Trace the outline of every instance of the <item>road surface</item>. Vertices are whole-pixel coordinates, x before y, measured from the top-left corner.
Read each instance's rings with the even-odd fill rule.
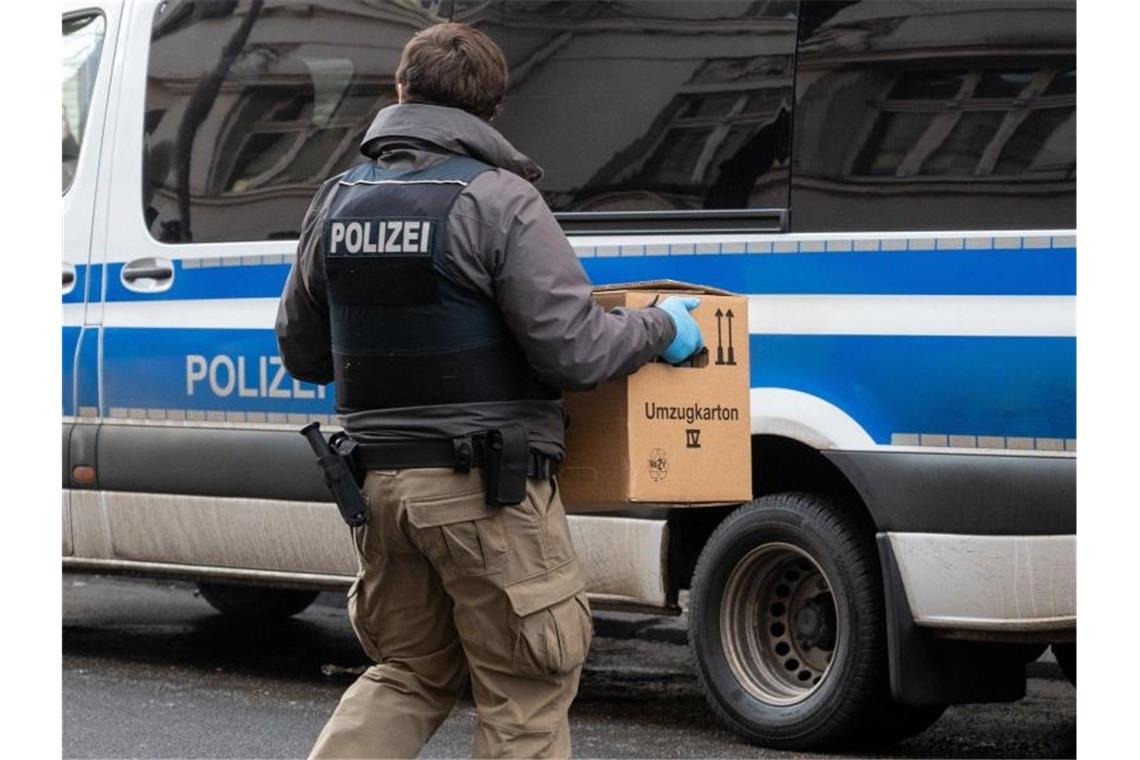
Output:
[[[274,758],[304,757],[338,699],[366,661],[353,636],[340,595],[326,594],[297,618],[275,623],[236,622],[215,613],[188,583],[65,574],[63,582],[63,757]],[[721,727],[706,705],[688,661],[683,619],[601,613],[596,620],[597,633],[571,714],[574,751],[577,757],[729,758],[832,757],[778,752],[751,746]],[[1029,666],[1028,694],[1016,704],[952,706],[936,725],[919,736],[876,754],[898,757],[1074,757],[1076,745],[1076,694],[1049,656]],[[423,751],[423,758],[469,757],[474,706],[466,696]]]

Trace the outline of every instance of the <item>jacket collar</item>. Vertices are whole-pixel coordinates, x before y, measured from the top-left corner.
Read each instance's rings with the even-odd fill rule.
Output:
[[[449,152],[466,155],[496,167],[506,169],[531,182],[537,181],[544,173],[540,166],[514,147],[489,123],[458,108],[419,103],[393,104],[380,110],[374,119],[361,144],[361,153],[375,160],[388,144],[405,142],[409,139],[431,143]]]

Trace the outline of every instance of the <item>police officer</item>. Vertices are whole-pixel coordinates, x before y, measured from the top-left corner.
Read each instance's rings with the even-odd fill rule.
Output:
[[[562,390],[586,389],[632,372],[657,356],[679,363],[704,344],[689,311],[698,299],[669,298],[654,308],[605,311],[592,300],[590,282],[556,221],[533,184],[542,170],[490,126],[506,92],[508,70],[502,52],[485,34],[463,24],[446,23],[423,29],[406,44],[396,74],[399,103],[379,111],[360,148],[369,161],[323,184],[305,217],[297,257],[280,302],[275,332],[286,368],[301,380],[335,384],[337,410],[345,430],[357,441],[369,506],[368,523],[352,529],[360,569],[347,603],[353,629],[374,664],[348,689],[313,747],[312,757],[414,757],[448,715],[469,672],[477,711],[474,756],[567,757],[571,751],[567,714],[591,640],[592,620],[553,472],[563,453]],[[519,451],[526,479],[489,486],[484,473]],[[493,489],[510,505],[494,506]]]

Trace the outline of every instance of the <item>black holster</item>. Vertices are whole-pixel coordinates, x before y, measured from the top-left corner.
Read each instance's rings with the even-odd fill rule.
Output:
[[[343,432],[335,434],[327,443],[319,429],[319,423],[313,422],[300,430],[317,456],[317,463],[325,482],[333,496],[342,517],[349,526],[356,527],[366,523],[368,516],[368,502],[361,488],[361,476],[354,465],[352,455],[356,443]]]
[[[487,432],[483,441],[483,473],[486,503],[490,506],[512,506],[525,500],[530,452],[526,429],[521,424],[511,424]]]

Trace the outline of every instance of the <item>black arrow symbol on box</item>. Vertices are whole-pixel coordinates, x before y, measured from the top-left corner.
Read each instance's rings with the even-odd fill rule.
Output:
[[[732,310],[728,309],[725,315],[728,323],[727,329],[728,331],[728,365],[732,366],[736,365],[734,353],[732,325],[732,320],[734,315]]]
[[[725,364],[724,359],[722,336],[722,318],[724,317],[724,313],[718,308],[714,314],[717,320],[718,343],[717,350],[717,359],[716,364],[721,365]]]

